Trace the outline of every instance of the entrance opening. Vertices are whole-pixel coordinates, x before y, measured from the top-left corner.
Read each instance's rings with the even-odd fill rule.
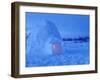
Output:
[[[52,51],[54,55],[58,55],[61,54],[62,50],[61,45],[60,43],[53,43],[52,46]]]

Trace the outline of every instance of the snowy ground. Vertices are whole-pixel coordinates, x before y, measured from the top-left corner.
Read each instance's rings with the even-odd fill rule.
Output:
[[[26,67],[34,67],[39,66],[37,67],[44,66],[54,66],[69,65],[80,65],[89,64],[89,43],[88,42],[76,43],[68,41],[65,41],[63,44],[63,53],[62,53],[58,55],[53,55],[55,54],[49,55],[34,55],[36,54],[28,55],[26,57]]]

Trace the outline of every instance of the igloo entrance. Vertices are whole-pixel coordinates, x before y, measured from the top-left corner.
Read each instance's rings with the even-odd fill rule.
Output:
[[[60,40],[58,39],[60,38],[49,38],[45,43],[45,45],[44,50],[45,54],[52,55],[58,55],[62,53],[62,45]]]
[[[62,50],[61,44],[56,42],[57,43],[53,43],[52,46],[52,52],[54,55],[58,55],[61,54]]]

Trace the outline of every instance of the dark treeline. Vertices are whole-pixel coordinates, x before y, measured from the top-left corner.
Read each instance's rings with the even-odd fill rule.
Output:
[[[80,37],[76,38],[65,38],[61,39],[64,41],[68,41],[81,42],[89,42],[89,37]]]

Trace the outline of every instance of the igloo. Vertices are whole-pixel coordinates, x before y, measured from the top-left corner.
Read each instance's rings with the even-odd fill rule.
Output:
[[[31,42],[30,43],[30,44],[26,46],[30,46],[30,50],[29,48],[27,54],[30,54],[31,52],[31,55],[56,55],[61,54],[63,49],[62,48],[62,39],[60,34],[55,24],[52,22],[48,20],[45,20],[45,25],[42,25],[38,27],[37,25],[38,30],[37,28],[35,31],[34,33],[34,31],[30,31],[30,35],[31,34],[29,38],[28,36],[29,40],[28,38],[27,43]]]

